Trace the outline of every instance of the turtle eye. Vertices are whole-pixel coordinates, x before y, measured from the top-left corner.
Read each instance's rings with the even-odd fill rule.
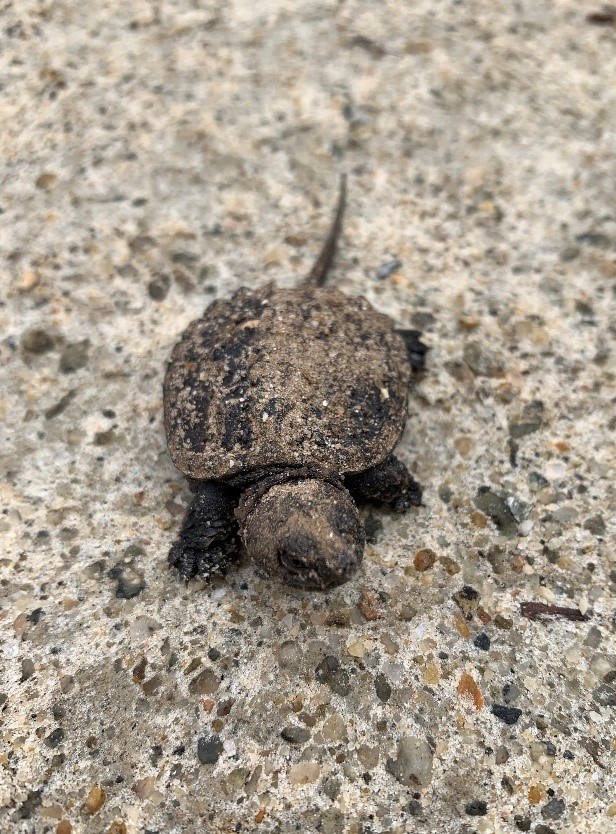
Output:
[[[282,568],[292,574],[298,574],[304,572],[314,566],[314,561],[317,554],[316,542],[312,536],[300,533],[296,533],[285,537],[278,545],[276,553],[278,561]]]

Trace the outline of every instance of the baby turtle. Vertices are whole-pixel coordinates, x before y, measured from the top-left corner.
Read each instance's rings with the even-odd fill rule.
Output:
[[[169,453],[176,467],[187,476],[194,497],[168,559],[184,579],[224,571],[238,555],[241,541],[261,574],[300,588],[322,590],[347,581],[361,563],[366,538],[355,502],[379,502],[400,513],[421,503],[421,488],[392,452],[405,426],[411,371],[423,368],[425,348],[418,331],[396,329],[391,319],[375,310],[365,298],[346,296],[336,289],[323,286],[335,252],[345,206],[345,181],[342,177],[338,204],[329,236],[308,278],[293,290],[273,285],[240,289],[228,300],[215,300],[200,318],[192,322],[174,347],[164,381],[164,415]]]

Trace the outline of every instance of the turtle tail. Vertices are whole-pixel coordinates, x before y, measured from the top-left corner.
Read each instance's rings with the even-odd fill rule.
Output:
[[[346,174],[342,173],[340,177],[339,195],[337,205],[328,236],[316,261],[306,279],[302,282],[304,286],[314,286],[319,287],[324,285],[335,255],[337,243],[342,227],[342,222],[346,204]]]

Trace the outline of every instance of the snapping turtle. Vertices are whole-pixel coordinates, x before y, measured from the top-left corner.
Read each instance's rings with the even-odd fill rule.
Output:
[[[307,279],[295,289],[283,289],[271,283],[254,289],[242,288],[229,299],[213,301],[202,317],[192,322],[174,347],[164,381],[164,415],[169,453],[175,465],[185,474],[195,495],[168,558],[184,579],[225,570],[238,554],[241,541],[262,574],[304,589],[325,589],[346,581],[362,562],[365,538],[355,501],[383,503],[399,513],[421,504],[421,489],[402,463],[391,454],[403,430],[407,416],[408,388],[412,371],[422,369],[426,347],[414,330],[396,330],[390,318],[376,311],[364,297],[350,297],[323,285],[335,252],[345,205],[345,181],[342,177],[339,200],[327,241]]]

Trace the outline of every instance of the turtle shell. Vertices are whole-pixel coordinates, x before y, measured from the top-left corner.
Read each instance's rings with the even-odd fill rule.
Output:
[[[176,467],[192,479],[222,480],[269,467],[313,466],[345,473],[359,472],[380,462],[390,453],[402,433],[406,418],[410,368],[403,339],[394,331],[391,319],[375,310],[365,298],[346,296],[334,288],[297,287],[289,290],[270,284],[258,289],[241,288],[231,299],[214,301],[201,318],[191,323],[173,350],[164,381],[164,413],[169,452]]]

